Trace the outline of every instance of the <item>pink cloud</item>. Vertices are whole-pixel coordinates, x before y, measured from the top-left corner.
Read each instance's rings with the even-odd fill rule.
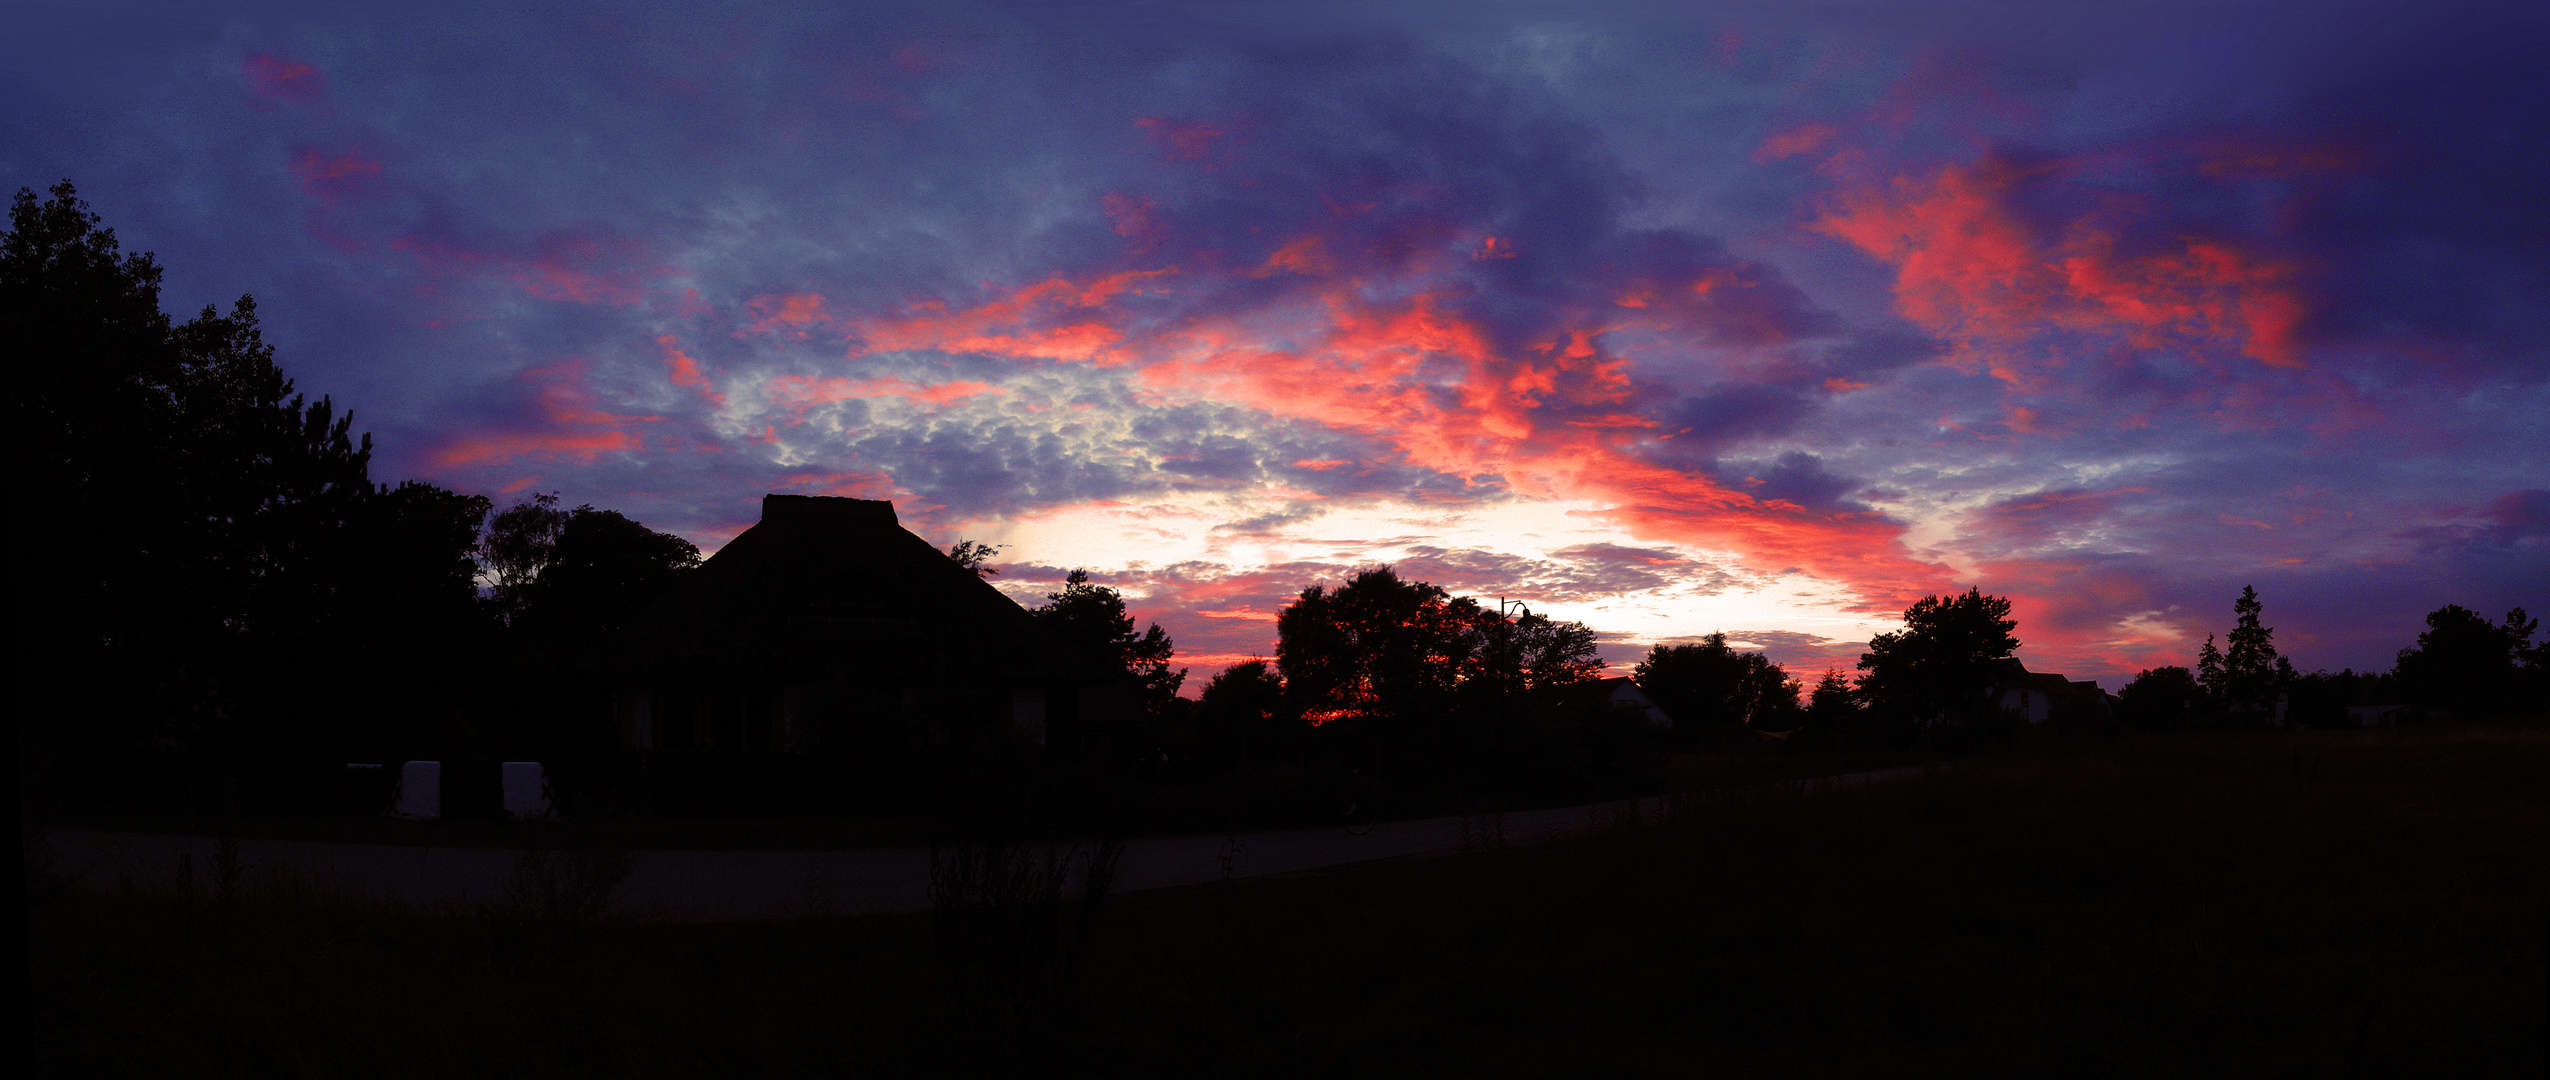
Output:
[[[482,247],[410,234],[392,239],[390,247],[414,257],[430,273],[504,282],[535,298],[631,307],[647,302],[652,281],[670,276],[672,268],[655,262],[641,240],[580,226],[544,231],[523,244]]]
[[[727,403],[724,395],[715,391],[696,360],[680,349],[676,338],[670,334],[656,337],[657,344],[664,350],[670,379],[675,385],[692,389],[711,404],[722,408]]]
[[[532,397],[542,423],[529,429],[467,432],[446,441],[428,456],[435,465],[450,468],[466,468],[520,460],[565,459],[587,464],[607,454],[634,452],[644,448],[644,439],[627,425],[663,421],[662,416],[617,414],[604,408],[586,380],[590,360],[579,357],[525,371],[517,378],[536,387]]]
[[[324,97],[325,83],[322,73],[314,66],[264,53],[251,53],[243,63],[243,75],[260,109],[272,109],[279,103],[296,104],[316,101]]]
[[[1160,152],[1165,159],[1176,162],[1202,162],[1215,157],[1228,133],[1225,128],[1197,121],[1165,117],[1148,117],[1135,120],[1136,125],[1144,130],[1145,136]]]
[[[1751,155],[1756,163],[1767,163],[1821,150],[1841,136],[1839,129],[1830,124],[1820,123],[1805,123],[1773,133]]]
[[[1619,324],[1586,320],[1531,349],[1508,352],[1462,311],[1450,284],[1381,297],[1318,259],[1325,247],[1314,234],[1282,243],[1268,263],[1300,280],[1249,310],[1155,322],[1136,301],[1164,293],[1212,293],[1219,282],[1172,266],[1076,279],[1059,275],[965,309],[926,303],[902,316],[863,322],[854,355],[924,349],[1139,368],[1141,384],[1162,395],[1198,397],[1311,421],[1378,442],[1410,465],[1461,477],[1496,476],[1509,490],[1532,497],[1582,499],[1606,505],[1609,517],[1638,536],[1747,551],[1856,584],[1885,604],[1941,582],[1940,569],[1906,557],[1895,542],[1902,526],[1874,513],[1816,511],[1723,488],[1707,478],[1648,463],[1634,448],[1653,426],[1632,409],[1628,361],[1603,349],[1600,336]],[[1740,340],[1777,340],[1787,335],[1750,277],[1724,269],[1650,283],[1653,300],[1602,318],[1686,334],[1702,326]],[[773,397],[795,407],[877,393],[924,394],[895,382],[793,377],[772,384]]]
[[[305,195],[320,200],[324,207],[332,207],[343,200],[371,192],[384,172],[384,163],[352,149],[335,155],[315,148],[306,147],[296,150],[291,163],[291,171]]]
[[[2072,166],[1990,158],[1970,166],[1953,165],[1876,182],[1847,185],[1829,197],[1813,229],[1846,241],[1894,267],[1897,310],[1917,324],[1961,346],[1961,361],[2022,384],[2045,362],[2043,350],[2016,347],[2054,328],[2107,335],[2147,348],[2178,345],[2212,357],[2246,356],[2278,369],[2301,366],[2298,330],[2308,310],[2295,265],[2253,253],[2229,240],[2188,235],[2157,247],[2126,248],[2121,239],[2134,207],[2118,200],[2077,212],[2049,231],[2016,203],[2027,186],[2063,183]]]
[[[747,308],[759,317],[738,331],[738,336],[749,334],[775,334],[799,340],[808,338],[813,328],[831,325],[836,321],[825,309],[826,298],[818,293],[755,296],[746,302]]]

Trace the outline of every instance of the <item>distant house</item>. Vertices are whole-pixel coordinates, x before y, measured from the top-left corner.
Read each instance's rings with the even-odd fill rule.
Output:
[[[764,499],[761,519],[665,593],[613,639],[605,666],[614,690],[614,720],[623,750],[665,753],[790,753],[841,745],[881,725],[1010,725],[1021,737],[1038,742],[1069,733],[1080,719],[1080,690],[1104,680],[1074,669],[1063,651],[1020,605],[904,527],[887,501],[771,494]]]
[[[1633,712],[1655,728],[1670,729],[1675,725],[1673,719],[1636,686],[1631,678],[1623,676],[1596,679],[1584,684],[1586,693],[1599,693],[1612,709]]]
[[[2070,703],[2103,714],[2110,708],[2110,699],[2094,680],[2070,680],[2061,674],[2030,672],[2014,658],[2003,662],[1988,690],[1988,698],[1996,708],[2028,723],[2041,723],[2050,718],[2059,705]]]

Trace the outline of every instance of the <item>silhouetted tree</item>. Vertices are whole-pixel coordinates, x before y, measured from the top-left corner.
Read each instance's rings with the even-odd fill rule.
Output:
[[[2348,716],[2347,707],[2353,705],[2399,705],[2395,681],[2388,673],[2358,673],[2349,668],[2336,673],[2320,670],[2298,675],[2286,687],[2289,703],[2286,714],[2288,726],[2319,728],[2359,727],[2361,722]]]
[[[481,548],[488,572],[493,578],[490,601],[500,616],[509,624],[520,616],[529,602],[529,587],[554,559],[556,544],[572,512],[559,507],[557,493],[540,493],[495,515],[488,528]]]
[[[1991,710],[1985,697],[1994,675],[2019,646],[2009,600],[1970,589],[1965,594],[1948,597],[1926,596],[1904,612],[1904,630],[1875,636],[1856,666],[1865,672],[1858,690],[1872,708],[1896,717],[1922,723],[1987,717]]]
[[[1278,614],[1278,661],[1290,712],[1397,764],[1409,765],[1512,752],[1534,739],[1557,738],[1538,723],[1559,707],[1557,692],[1600,671],[1591,631],[1578,622],[1556,622],[1532,613],[1513,618],[1485,609],[1473,598],[1455,598],[1438,585],[1401,579],[1387,566],[1361,571],[1338,589],[1312,586]]]
[[[61,752],[84,758],[145,746],[180,749],[201,762],[328,754],[350,733],[346,702],[359,686],[376,699],[421,700],[455,684],[418,675],[471,636],[466,559],[485,502],[425,485],[378,488],[368,478],[370,443],[329,400],[300,396],[263,341],[252,297],[176,326],[159,310],[160,270],[149,256],[122,254],[114,236],[65,181],[44,201],[21,189],[0,247],[0,336],[10,341],[20,382],[12,399],[12,478],[22,499],[44,508],[49,527],[30,531],[22,557],[46,572],[30,576],[20,599],[42,628],[25,660],[47,674],[19,712],[47,718],[37,756]]]
[[[1858,695],[1847,679],[1838,669],[1827,669],[1811,693],[1807,709],[1809,722],[1826,729],[1847,727],[1859,712]]]
[[[961,540],[949,548],[949,557],[959,565],[976,573],[978,577],[986,579],[999,574],[998,569],[988,565],[988,560],[998,554],[1000,547],[970,540]]]
[[[2273,628],[2262,626],[2263,605],[2253,587],[2246,586],[2234,605],[2236,623],[2228,637],[2226,651],[2214,652],[2210,636],[2199,661],[2199,681],[2213,702],[2234,714],[2270,718],[2282,693],[2296,675],[2289,661],[2278,653],[2273,644]]]
[[[1722,633],[1712,633],[1698,644],[1656,645],[1633,670],[1633,681],[1681,727],[1695,729],[1731,726],[1786,730],[1798,712],[1799,684],[1761,652],[1735,652]]]
[[[1302,722],[1285,707],[1283,682],[1265,659],[1251,659],[1225,669],[1206,683],[1198,703],[1198,714],[1210,738],[1245,758],[1287,750],[1297,744]]]
[[[617,512],[586,505],[561,510],[556,493],[543,493],[500,512],[490,522],[481,549],[493,582],[489,603],[506,623],[532,638],[589,646],[623,625],[702,560],[696,547],[680,536],[654,531]]]
[[[2210,708],[2218,709],[2221,705],[2219,688],[2226,683],[2226,669],[2224,657],[2216,645],[2215,637],[2209,634],[2200,648],[2194,678],[2204,693],[2204,699]]]
[[[1579,622],[1559,622],[1529,611],[1508,618],[1481,608],[1478,626],[1480,642],[1477,670],[1468,677],[1468,684],[1481,690],[1505,695],[1530,694],[1579,683],[1596,676],[1605,664],[1597,657],[1593,630]]]
[[[2190,726],[2200,716],[2199,707],[2207,700],[2195,674],[2185,667],[2170,666],[2142,671],[2118,693],[2119,720],[2136,727],[2156,731],[2177,730]]]
[[[1155,623],[1139,634],[1135,630],[1136,620],[1127,613],[1121,594],[1111,588],[1090,583],[1088,572],[1077,568],[1067,575],[1065,589],[1047,596],[1047,604],[1029,610],[1031,615],[1055,634],[1082,664],[1097,670],[1118,671],[1136,685],[1146,710],[1156,715],[1172,707],[1187,671],[1169,668],[1175,650],[1172,638]]]
[[[649,529],[619,513],[585,505],[569,513],[557,533],[546,564],[521,590],[525,602],[515,625],[535,634],[593,642],[620,628],[701,561],[697,548],[682,537]]]
[[[18,601],[32,632],[21,635],[24,671],[39,672],[14,710],[30,768],[54,753],[82,756],[137,738],[147,717],[176,717],[195,710],[196,690],[210,674],[188,641],[213,619],[210,607],[182,580],[195,546],[173,504],[183,484],[164,465],[175,455],[177,409],[169,391],[180,373],[169,321],[159,306],[160,269],[148,254],[123,254],[115,238],[65,181],[42,203],[22,188],[12,203],[10,232],[0,240],[0,340],[8,341],[11,373],[9,470],[13,495],[44,527],[19,530],[19,559],[40,571],[20,575]],[[84,723],[55,722],[82,715]]]
[[[1454,599],[1439,585],[1401,580],[1389,567],[1364,570],[1335,590],[1313,585],[1278,614],[1278,665],[1295,710],[1313,725],[1344,721],[1390,726],[1405,717],[1445,716],[1464,673],[1474,667],[1480,643],[1475,632],[1482,613],[1475,599]]]
[[[2521,607],[2510,610],[2501,626],[2462,606],[2449,604],[2426,615],[2427,629],[2418,635],[2416,646],[2399,651],[2395,672],[2401,688],[2419,702],[2459,714],[2523,705],[2518,695],[2538,670],[2538,661],[2531,639],[2539,624]],[[2537,700],[2529,703],[2534,710],[2541,707]]]

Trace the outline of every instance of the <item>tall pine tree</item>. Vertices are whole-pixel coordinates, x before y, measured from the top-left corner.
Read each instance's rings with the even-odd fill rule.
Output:
[[[2262,624],[2263,604],[2252,586],[2245,586],[2234,606],[2236,621],[2226,640],[2226,649],[2217,653],[2210,636],[2199,658],[2198,679],[2212,701],[2235,715],[2272,720],[2280,697],[2297,676],[2289,661],[2273,645],[2273,628]]]

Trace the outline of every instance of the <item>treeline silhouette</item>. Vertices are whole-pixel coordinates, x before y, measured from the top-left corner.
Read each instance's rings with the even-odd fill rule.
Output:
[[[561,677],[699,556],[689,543],[592,506],[565,510],[548,494],[491,516],[491,500],[412,480],[377,484],[370,475],[372,442],[330,398],[301,395],[263,340],[253,297],[178,323],[160,309],[161,270],[149,254],[127,253],[66,180],[42,198],[20,189],[0,249],[0,334],[13,344],[22,391],[13,397],[13,477],[26,507],[27,688],[18,715],[22,791],[27,799],[180,807],[208,814],[326,806],[347,762],[543,753],[567,740],[583,687]]]
[[[1650,748],[1644,716],[1617,710],[1605,697],[1583,692],[1602,667],[1590,628],[1527,611],[1500,611],[1434,584],[1404,579],[1388,566],[1360,571],[1339,587],[1310,586],[1278,613],[1276,657],[1237,664],[1214,676],[1195,703],[1187,741],[1195,754],[1220,763],[1310,759],[1408,784],[1468,783],[1504,791],[1573,791],[1622,784]]]
[[[1905,609],[1901,630],[1875,635],[1857,662],[1858,679],[1828,668],[1810,692],[1762,652],[1737,652],[1719,632],[1697,643],[1654,646],[1632,674],[1638,686],[1675,718],[1675,744],[1686,749],[1723,752],[1740,748],[1835,752],[1920,750],[1958,753],[2001,748],[2016,739],[2017,725],[2005,696],[2018,674],[2016,625],[2009,600],[1971,588],[1962,594],[1924,597]],[[2074,713],[2103,712],[2068,700],[2055,708],[2058,720],[2098,719]]]
[[[204,798],[203,784],[219,780],[223,799],[255,798],[308,759],[391,739],[484,693],[488,614],[478,601],[472,552],[488,501],[420,483],[375,484],[368,474],[371,444],[331,400],[300,395],[262,340],[252,297],[177,324],[160,309],[160,269],[148,254],[126,254],[66,180],[43,201],[19,190],[0,250],[0,336],[12,343],[21,390],[12,396],[13,476],[25,509],[26,686],[19,711],[21,778],[28,795]]]
[[[18,351],[14,475],[27,504],[28,685],[18,714],[22,790],[28,798],[147,803],[223,812],[326,806],[346,761],[541,759],[559,765],[561,790],[624,797],[607,690],[596,679],[612,635],[702,560],[695,546],[615,512],[538,493],[509,508],[412,479],[389,485],[371,478],[371,441],[332,400],[301,395],[262,338],[252,297],[179,323],[160,310],[160,269],[149,255],[127,253],[66,180],[43,197],[19,190],[0,249],[0,330]],[[1487,605],[1381,567],[1302,592],[1278,615],[1276,656],[1231,666],[1186,700],[1171,638],[1156,624],[1138,632],[1120,594],[1077,570],[1031,614],[1083,668],[1113,682],[1125,703],[1085,767],[1116,770],[1100,787],[1131,795],[1182,784],[1229,789],[1241,773],[1313,805],[1355,776],[1411,790],[1477,791],[1505,800],[1621,792],[1650,781],[1665,750],[1795,747],[1826,741],[1955,749],[2007,739],[2010,721],[1992,688],[2016,667],[2010,601],[1973,591],[1914,603],[1901,631],[1876,636],[1853,679],[1827,670],[1811,692],[1760,652],[1737,652],[1723,635],[1653,648],[1631,675],[1671,726],[1613,700],[1585,625]],[[2518,608],[2499,624],[2457,606],[2442,607],[2388,673],[2298,673],[2275,649],[2254,590],[2244,590],[2223,649],[2209,640],[2193,667],[2146,670],[2124,689],[2115,715],[2069,701],[2057,718],[2165,729],[2237,725],[2331,726],[2363,722],[2361,706],[2392,719],[2513,709],[2546,698],[2536,623]],[[948,768],[910,748],[868,746],[863,776]],[[988,577],[996,548],[960,541],[948,556]],[[919,798],[923,783],[874,788],[882,797]]]
[[[2274,646],[2274,629],[2263,624],[2264,605],[2253,586],[2245,586],[2233,605],[2234,621],[2219,648],[2210,634],[2190,667],[2170,666],[2143,670],[2118,693],[2120,719],[2141,729],[2166,731],[2242,727],[2313,728],[2361,727],[2542,713],[2550,699],[2550,642],[2532,642],[2540,623],[2516,606],[2499,622],[2453,603],[2430,612],[2413,644],[2400,649],[2389,671],[2298,671]]]
[[[593,806],[651,801],[615,758],[609,696],[598,678],[612,635],[702,560],[694,546],[615,512],[538,493],[509,508],[419,481],[379,484],[350,410],[300,394],[262,338],[253,297],[180,323],[161,310],[161,270],[149,254],[127,253],[67,180],[45,196],[19,190],[0,252],[0,325],[17,345],[28,388],[16,398],[16,480],[48,516],[28,531],[33,688],[19,717],[22,775],[27,798],[230,813],[296,812],[344,804],[345,763],[442,759],[447,777],[488,773],[470,764],[515,756],[552,762],[560,790]],[[1434,777],[1450,771],[1616,779],[1644,749],[1630,720],[1564,692],[1598,670],[1589,629],[1526,613],[1512,617],[1379,569],[1332,590],[1312,587],[1282,616],[1279,659],[1226,672],[1198,703],[1181,697],[1172,639],[1156,625],[1137,631],[1120,595],[1077,571],[1030,613],[1084,669],[1116,680],[1130,702],[1092,766],[1142,769],[1283,760],[1288,768]],[[859,770],[948,768],[915,748],[863,745],[886,757]],[[949,556],[988,576],[991,547],[960,542]],[[470,798],[445,781],[447,811],[493,801]],[[928,796],[924,783],[878,789],[908,799]]]

